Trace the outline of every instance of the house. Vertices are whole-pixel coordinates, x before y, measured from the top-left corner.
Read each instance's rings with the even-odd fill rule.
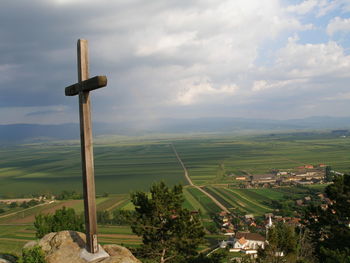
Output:
[[[225,217],[228,213],[225,211],[221,211],[219,214],[220,217]]]
[[[248,219],[253,220],[254,219],[254,215],[252,214],[247,214],[244,216],[246,220],[250,220]]]
[[[300,206],[303,205],[303,200],[299,199],[300,200],[296,200],[296,205]]]
[[[257,233],[239,232],[237,232],[234,239],[233,244],[233,248],[229,250],[231,251],[229,252],[236,252],[240,251],[243,252],[248,251],[251,253],[257,253],[257,250],[260,248],[264,249],[266,240],[264,237]]]
[[[322,193],[321,193],[317,195],[321,201],[322,200],[325,198],[325,195]]]
[[[328,209],[328,205],[326,204],[321,204],[320,206],[323,211],[326,211]]]
[[[234,231],[231,229],[226,229],[226,233],[223,234],[226,236],[230,236],[231,238],[234,234]]]
[[[255,183],[276,183],[276,176],[272,174],[257,174],[252,176],[252,181],[250,182]]]
[[[247,178],[243,176],[239,176],[235,178],[236,180],[245,181]]]
[[[301,219],[300,218],[292,217],[290,218],[289,218],[285,220],[286,222],[286,224],[294,226],[301,226],[301,222],[300,224]]]
[[[304,196],[304,199],[306,202],[310,202],[311,201],[311,197],[310,196],[306,196],[305,198]]]

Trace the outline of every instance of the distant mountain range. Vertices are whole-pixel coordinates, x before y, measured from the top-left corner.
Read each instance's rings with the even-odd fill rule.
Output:
[[[350,128],[350,117],[310,117],[303,119],[277,120],[261,119],[229,118],[208,118],[186,119],[162,119],[157,121],[140,123],[141,122],[113,123],[94,123],[93,129],[94,136],[101,135],[140,135],[156,133],[178,133],[225,132],[256,131],[278,131],[297,130],[346,129]],[[79,124],[75,123],[52,125],[28,124],[18,124],[0,125],[0,143],[12,142],[58,140],[75,139],[79,139]]]

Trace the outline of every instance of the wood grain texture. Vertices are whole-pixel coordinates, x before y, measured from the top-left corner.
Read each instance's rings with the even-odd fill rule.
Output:
[[[90,91],[104,87],[107,85],[107,77],[105,76],[95,76],[95,77],[87,79],[81,82],[77,83],[76,83],[65,88],[65,95],[68,96],[74,96],[79,94],[79,92]]]
[[[81,143],[82,170],[84,194],[84,200],[87,249],[91,253],[98,253],[97,236],[96,209],[95,194],[94,169],[92,130],[90,103],[90,98],[89,91],[80,91],[79,94],[80,129]],[[77,44],[78,66],[78,79],[80,86],[81,83],[89,78],[88,44],[87,40],[79,39]]]

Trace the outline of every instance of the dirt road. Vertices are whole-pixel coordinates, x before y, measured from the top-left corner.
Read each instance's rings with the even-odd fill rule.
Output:
[[[180,157],[174,145],[171,143],[170,145],[172,148],[178,160],[184,171],[184,175],[190,186],[192,186],[196,188],[206,195],[218,206],[224,211],[230,213],[228,209],[222,204],[213,196],[200,187],[195,185],[192,181],[190,177],[187,169]]]

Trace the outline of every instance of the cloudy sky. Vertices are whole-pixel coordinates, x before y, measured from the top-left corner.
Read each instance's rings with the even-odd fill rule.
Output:
[[[64,87],[77,82],[76,61],[76,41],[80,38],[88,39],[90,51],[90,75],[108,75],[108,87],[93,92],[93,119],[103,122],[130,120],[149,122],[164,118],[231,117],[280,119],[299,118],[311,116],[350,116],[350,0],[165,0],[99,0],[3,0],[0,9],[0,124],[15,123],[61,123],[78,121],[78,97],[64,97]]]

